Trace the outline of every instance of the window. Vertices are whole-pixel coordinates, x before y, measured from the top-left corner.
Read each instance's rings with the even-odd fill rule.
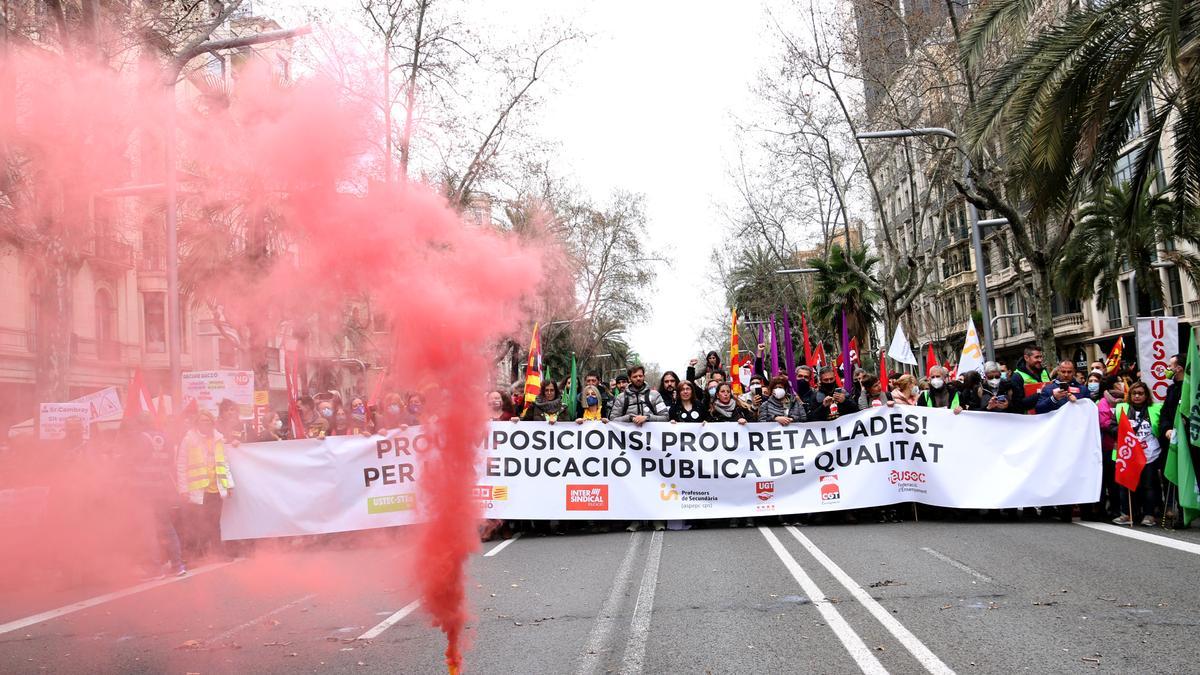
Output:
[[[110,293],[104,289],[96,290],[95,299],[95,337],[97,357],[103,360],[119,360],[119,346],[116,329],[117,321],[117,309]]]
[[[1056,292],[1052,298],[1052,316],[1059,316],[1080,313],[1082,312],[1081,304],[1078,300],[1065,298]]]
[[[1132,286],[1129,279],[1125,279],[1120,284],[1126,300],[1125,307],[1128,314],[1127,322],[1130,326],[1135,324],[1136,316],[1134,313],[1135,308],[1132,304],[1138,299],[1132,295]]]
[[[150,353],[166,353],[166,328],[165,305],[165,294],[153,292],[144,294],[143,301],[143,318],[145,342],[145,352]]]
[[[1020,331],[1019,317],[1012,316],[1006,319],[1006,330],[1008,335],[1011,336],[1018,334]],[[1008,295],[1005,299],[1006,305],[1006,313],[1014,315],[1018,314],[1018,306],[1016,293]]]
[[[1170,314],[1179,317],[1183,316],[1184,304],[1180,272],[1178,267],[1173,266],[1167,269],[1168,285],[1168,298],[1170,305]]]
[[[1118,328],[1122,326],[1122,322],[1120,308],[1118,299],[1110,297],[1107,303],[1107,307],[1108,329]]]
[[[1132,178],[1136,156],[1136,151],[1130,151],[1120,156],[1115,164],[1113,178],[1115,183],[1119,185],[1128,183]]]

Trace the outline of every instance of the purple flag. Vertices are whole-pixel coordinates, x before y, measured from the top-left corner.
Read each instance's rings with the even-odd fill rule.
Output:
[[[779,348],[776,324],[776,315],[772,314],[770,318],[770,337],[771,341],[770,346],[770,375],[772,378],[776,376],[779,370],[779,361],[778,357]]]
[[[844,307],[841,314],[842,324],[842,357],[844,369],[844,386],[849,390],[853,384],[853,380],[854,366],[850,351],[850,339],[848,331],[848,323]]]
[[[793,392],[797,391],[797,382],[795,373],[794,352],[790,324],[789,309],[785,306],[783,314],[783,332],[784,354],[784,364],[786,369],[786,373]]]

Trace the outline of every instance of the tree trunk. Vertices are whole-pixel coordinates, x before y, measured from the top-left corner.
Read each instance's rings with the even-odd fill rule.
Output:
[[[1057,352],[1053,328],[1052,302],[1054,292],[1049,268],[1034,269],[1034,290],[1035,302],[1033,322],[1034,342],[1043,349],[1049,364],[1051,358],[1057,359]]]
[[[64,402],[69,400],[69,379],[71,360],[72,315],[71,308],[71,271],[67,260],[61,254],[61,242],[55,242],[50,248],[37,279],[36,362],[35,391],[38,402]]]

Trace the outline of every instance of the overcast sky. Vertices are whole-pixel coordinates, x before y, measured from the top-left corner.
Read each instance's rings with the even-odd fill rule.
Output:
[[[505,31],[507,26],[537,26],[562,21],[591,36],[586,43],[575,43],[547,79],[546,103],[539,114],[540,133],[560,145],[555,171],[569,175],[600,204],[617,188],[645,194],[651,253],[673,260],[673,269],[661,269],[656,287],[639,291],[651,298],[650,317],[630,330],[630,343],[644,360],[677,370],[685,367],[688,359],[716,346],[699,344],[697,336],[707,321],[723,310],[723,296],[713,278],[709,256],[728,230],[719,205],[734,203],[727,175],[737,156],[735,115],[744,114],[753,104],[750,87],[775,46],[760,0],[736,3],[701,0],[526,0],[480,3],[477,17],[482,30]],[[352,10],[358,3],[351,0],[330,0],[328,7]],[[283,20],[293,0],[275,0]]]

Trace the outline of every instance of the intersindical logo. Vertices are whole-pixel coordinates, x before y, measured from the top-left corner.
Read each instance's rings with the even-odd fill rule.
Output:
[[[566,511],[607,511],[609,507],[609,486],[605,484],[568,484],[566,488]]]

